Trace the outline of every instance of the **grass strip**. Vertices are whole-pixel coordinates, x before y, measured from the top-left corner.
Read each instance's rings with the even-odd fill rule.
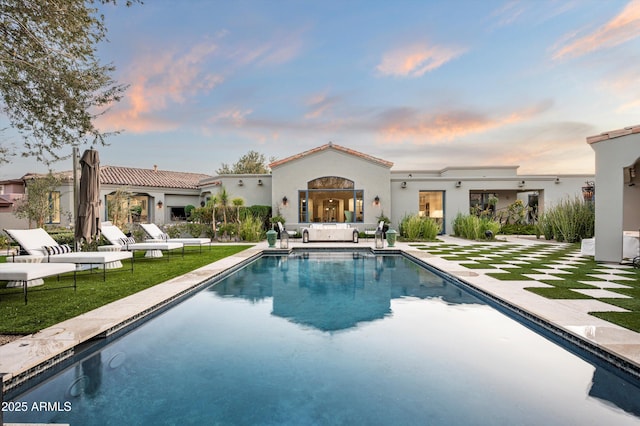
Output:
[[[5,283],[0,284],[0,334],[31,334],[60,322],[92,310],[196,269],[249,248],[252,245],[229,245],[206,248],[201,251],[196,247],[186,247],[184,257],[173,254],[167,262],[166,253],[164,258],[146,259],[143,252],[136,252],[133,274],[128,260],[123,262],[123,268],[108,271],[104,282],[102,272],[92,272],[84,271],[77,274],[77,291],[73,290],[73,274],[66,274],[60,277],[60,281],[55,277],[47,278],[44,285],[28,289],[29,302],[25,306],[22,289],[7,289]]]

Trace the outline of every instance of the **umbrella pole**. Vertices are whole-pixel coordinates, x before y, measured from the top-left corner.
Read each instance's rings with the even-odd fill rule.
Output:
[[[78,147],[72,147],[73,173],[73,186],[74,214],[74,218],[73,223],[76,224],[79,207],[79,182],[78,175],[79,151]],[[79,251],[80,244],[80,240],[78,237],[74,237],[74,246],[75,251]]]

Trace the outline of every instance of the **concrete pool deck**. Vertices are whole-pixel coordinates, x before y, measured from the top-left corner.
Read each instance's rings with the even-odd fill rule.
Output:
[[[251,248],[150,288],[33,334],[0,346],[0,366],[5,392],[72,356],[86,342],[108,336],[130,325],[139,319],[161,308],[200,287],[212,278],[218,277],[233,268],[261,255],[263,251],[277,250],[269,249],[266,242],[261,242]],[[623,309],[594,299],[578,300],[558,300],[548,299],[525,290],[525,287],[548,286],[533,279],[529,281],[502,281],[486,275],[487,270],[465,268],[460,263],[427,252],[407,243],[397,243],[395,248],[384,248],[388,251],[401,251],[467,283],[484,293],[501,300],[521,311],[540,319],[598,349],[614,355],[640,371],[640,334],[589,315],[593,311],[623,311]],[[292,239],[288,248],[329,248],[358,249],[373,248],[373,240],[362,240],[358,243],[303,243],[299,240]],[[528,238],[508,237],[508,242],[521,245],[555,244],[551,242]],[[471,246],[477,243],[441,235],[440,240],[445,243]]]

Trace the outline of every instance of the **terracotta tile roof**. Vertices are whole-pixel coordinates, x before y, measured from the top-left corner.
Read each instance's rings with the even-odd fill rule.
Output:
[[[173,188],[186,189],[198,189],[200,181],[212,177],[204,174],[168,171],[157,169],[144,169],[113,166],[102,166],[100,177],[101,184],[127,185],[132,186]]]
[[[384,160],[347,148],[329,142],[329,143],[313,149],[273,162],[268,166],[271,168],[277,167],[288,162],[295,160],[320,152],[330,149],[332,149],[346,153],[389,168],[393,167],[393,163],[388,161]]]
[[[591,144],[599,142],[605,140],[613,139],[618,137],[625,136],[631,134],[640,133],[640,125],[636,125],[638,126],[633,126],[622,129],[614,130],[602,133],[598,135],[587,137],[587,143]]]

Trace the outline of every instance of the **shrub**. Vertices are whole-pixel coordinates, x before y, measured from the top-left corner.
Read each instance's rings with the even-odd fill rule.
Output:
[[[549,240],[554,238],[558,241],[565,241],[571,243],[580,241],[585,238],[590,238],[594,236],[595,218],[595,212],[593,202],[586,202],[580,197],[577,196],[572,199],[569,198],[562,200],[556,205],[552,207],[545,213],[540,216],[536,231],[537,235],[544,234],[545,238]]]
[[[185,214],[187,219],[190,219],[193,211],[195,210],[195,206],[191,205],[186,205],[184,209],[185,210]]]
[[[258,217],[250,216],[246,216],[241,223],[239,227],[239,235],[242,240],[246,241],[255,242],[260,241],[266,237],[265,233],[262,219]]]
[[[496,234],[500,231],[500,223],[488,217],[480,217],[473,215],[464,215],[459,213],[454,220],[452,224],[454,235],[472,240],[493,239]],[[487,236],[487,231],[491,232],[491,236]]]
[[[441,229],[441,225],[431,218],[427,217],[420,217],[418,214],[410,216],[405,216],[400,223],[400,236],[409,240],[435,240]]]

